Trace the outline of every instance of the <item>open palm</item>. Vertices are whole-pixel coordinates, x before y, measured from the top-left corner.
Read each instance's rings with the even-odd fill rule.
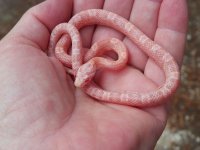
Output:
[[[100,8],[112,11],[128,19],[141,29],[144,33],[164,47],[173,55],[180,65],[183,53],[187,20],[187,15],[186,2],[183,0],[134,0],[127,0],[123,2],[120,0],[112,0],[108,1],[98,0],[48,0],[32,8],[26,13],[10,33],[1,40],[0,45],[0,98],[0,149],[7,150],[61,150],[72,149],[91,150],[96,149],[113,150],[126,150],[135,149],[140,150],[153,149],[166,124],[167,116],[167,108],[166,104],[154,107],[141,109],[132,107],[99,102],[86,95],[79,89],[75,88],[71,79],[65,72],[61,63],[55,58],[49,58],[46,54],[50,33],[54,26],[61,22],[65,22],[70,19],[71,15],[76,13],[84,9],[95,8]],[[164,77],[162,70],[129,40],[120,33],[106,27],[87,27],[81,31],[84,46],[89,47],[93,42],[101,40],[107,37],[116,37],[122,40],[128,48],[130,53],[129,66],[122,70],[117,72],[104,72],[97,75],[96,80],[104,89],[117,91],[124,90],[143,92],[155,89],[158,85],[163,83]]]

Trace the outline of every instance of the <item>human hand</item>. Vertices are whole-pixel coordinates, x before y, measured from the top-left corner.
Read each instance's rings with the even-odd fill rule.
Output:
[[[71,18],[71,12],[76,13],[83,9],[96,8],[101,8],[109,10],[119,14],[124,17],[128,18],[146,34],[153,39],[171,53],[180,65],[182,58],[184,46],[187,20],[187,15],[186,2],[183,0],[172,1],[174,0],[153,1],[141,0],[128,0],[122,4],[120,0],[112,0],[108,1],[98,0],[86,0],[88,1],[74,0],[74,6],[70,0],[48,0],[29,10],[12,30],[4,38],[0,43],[0,49],[1,53],[0,58],[1,63],[0,66],[0,95],[1,99],[0,112],[0,149],[7,150],[28,150],[26,149],[38,150],[87,149],[107,149],[124,150],[135,149],[140,150],[153,149],[166,124],[167,116],[167,104],[154,107],[141,109],[132,107],[106,103],[101,103],[89,97],[79,90],[75,88],[71,79],[64,71],[62,64],[57,59],[48,57],[45,53],[47,49],[50,33],[54,26]],[[163,72],[140,50],[124,36],[114,30],[103,27],[94,28],[88,27],[82,31],[83,42],[85,46],[89,46],[94,42],[105,38],[109,36],[122,39],[129,49],[130,57],[129,66],[116,74],[111,72],[103,72],[95,78],[101,86],[105,89],[118,91],[123,90],[128,90],[142,92],[155,89],[158,85],[163,84],[164,78]]]

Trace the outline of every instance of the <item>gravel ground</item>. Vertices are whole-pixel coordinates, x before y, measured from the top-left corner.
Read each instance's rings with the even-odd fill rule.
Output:
[[[200,50],[199,52],[200,44],[200,0],[188,0],[189,14],[189,21],[187,39],[185,55],[183,60],[182,75],[181,79],[182,81],[181,85],[177,93],[174,98],[171,113],[167,126],[156,147],[155,150],[200,150],[200,103]],[[41,1],[42,0],[0,0],[0,39],[10,30],[24,12],[31,6]]]

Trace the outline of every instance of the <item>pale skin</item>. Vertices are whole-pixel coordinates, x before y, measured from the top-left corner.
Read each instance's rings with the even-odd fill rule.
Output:
[[[1,53],[0,58],[0,97],[0,149],[7,150],[56,150],[77,149],[86,150],[90,149],[119,150],[130,150],[135,149],[140,150],[153,149],[166,124],[167,114],[170,107],[170,103],[142,109],[114,104],[106,103],[101,103],[89,97],[79,89],[75,88],[70,77],[66,74],[62,65],[57,59],[48,57],[45,52],[47,49],[50,32],[58,23],[65,22],[70,19],[72,13],[74,14],[84,9],[93,8],[100,8],[112,11],[128,19],[136,25],[146,34],[162,46],[172,54],[181,67],[184,48],[187,22],[187,8],[185,0],[127,0],[123,3],[119,0],[111,0],[107,1],[97,0],[74,0],[73,2],[69,0],[48,0],[30,9],[21,19],[18,23],[0,42],[0,49]],[[129,40],[119,33],[111,29],[104,27],[99,27],[93,30],[91,26],[82,31],[83,42],[86,47],[97,41],[109,37],[116,37],[122,40],[126,44],[129,49],[130,55],[137,56],[129,59],[129,66],[117,73],[105,72],[95,78],[104,89],[119,91],[124,89],[142,92],[153,89],[164,82],[164,77],[163,73],[155,63],[146,56],[138,49]]]

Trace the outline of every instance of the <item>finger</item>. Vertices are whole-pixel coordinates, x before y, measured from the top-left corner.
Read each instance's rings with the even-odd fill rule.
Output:
[[[132,7],[134,1],[132,0],[127,0],[122,3],[122,1],[120,0],[108,0],[110,1],[105,1],[103,8],[104,9],[115,13],[118,14],[123,17],[128,19],[129,18]],[[122,34],[115,30],[111,28],[103,26],[98,26],[95,31],[94,34],[92,43],[97,42],[95,41],[100,41],[109,37],[115,37],[119,39],[123,39],[123,34]],[[107,78],[101,78],[108,73],[105,71],[104,73],[104,71],[102,72],[97,73],[96,82],[97,82],[102,86],[107,87],[106,85],[104,86],[104,83],[107,83],[109,79],[107,81]],[[112,83],[111,85],[113,85]],[[124,11],[125,10],[127,11]]]
[[[127,19],[129,18],[133,3],[133,0],[127,0],[122,2],[121,0],[108,0],[110,1],[105,1],[103,8],[103,9],[108,10],[117,14]],[[122,39],[124,37],[123,34],[122,34],[115,30],[108,27],[102,26],[98,26],[96,30],[95,31],[93,38],[93,42],[94,42],[105,39],[109,37],[115,37],[119,39]]]
[[[73,13],[75,14],[83,10],[90,9],[98,8],[102,8],[103,6],[104,0],[74,0],[74,9]],[[90,47],[91,41],[93,34],[94,30],[94,26],[90,27],[86,27],[83,29],[82,29],[80,33],[81,33],[83,44],[84,47]]]
[[[150,38],[153,39],[154,37],[157,26],[158,17],[160,5],[161,5],[161,0],[135,0],[134,6],[133,6],[130,18],[130,21],[135,25]],[[147,60],[148,56],[145,55],[142,50],[141,50],[131,41],[127,38],[125,38],[124,41],[128,48],[131,56],[129,60],[130,65],[132,65],[139,69],[144,70]]]
[[[20,20],[11,31],[7,36],[8,37],[4,38],[9,40],[11,37],[13,40],[17,40],[17,42],[23,42],[21,43],[27,42],[31,44],[41,48],[42,49],[46,49],[47,47],[48,42],[50,33],[54,26],[69,19],[71,17],[72,5],[72,0],[47,0],[37,5],[30,9],[24,14]]]
[[[181,65],[184,49],[185,44],[185,40],[187,25],[187,18],[188,20],[187,13],[187,5],[186,0],[175,0],[177,1],[169,0],[164,0],[161,5],[159,18],[158,23],[158,28],[156,32],[155,39],[155,41],[163,47],[169,52],[171,53],[173,57],[177,60],[178,64]],[[145,68],[145,74],[156,83],[159,84],[164,82],[165,77],[163,72],[150,58]]]

